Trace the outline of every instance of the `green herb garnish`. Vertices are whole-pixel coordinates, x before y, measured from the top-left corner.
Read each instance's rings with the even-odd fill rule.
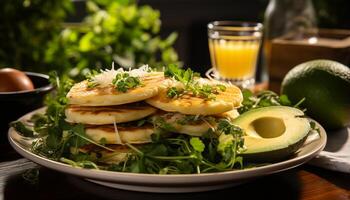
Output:
[[[108,150],[112,150],[97,143],[88,138],[85,133],[85,127],[81,124],[71,124],[65,121],[65,110],[68,101],[66,96],[73,84],[73,81],[67,77],[63,77],[59,78],[55,73],[50,73],[50,82],[56,87],[56,91],[48,95],[45,101],[47,108],[45,114],[38,114],[33,116],[31,120],[34,124],[33,130],[41,136],[45,136],[35,140],[32,144],[32,148],[33,152],[54,160],[58,160],[62,157],[68,157],[73,156],[70,152],[71,148],[77,149],[82,146],[92,143]]]
[[[180,96],[184,93],[184,90],[183,89],[179,89],[175,87],[170,87],[172,88],[169,88],[167,92],[167,96],[170,98],[176,98]]]
[[[221,134],[219,137],[218,151],[220,152],[223,157],[223,161],[228,165],[232,167],[237,163],[242,167],[243,167],[242,158],[243,157],[237,156],[238,153],[243,151],[244,149],[244,142],[243,135],[244,137],[244,132],[241,128],[237,126],[232,124],[229,120],[221,120],[218,124],[218,128],[217,129]]]
[[[258,108],[272,106],[281,106],[279,105],[286,106],[291,106],[298,108],[302,103],[305,99],[301,99],[297,104],[293,106],[292,104],[286,95],[282,95],[280,96],[275,93],[271,91],[263,91],[255,95],[249,90],[246,89],[242,91],[243,97],[242,108],[241,106],[238,110],[240,114],[241,114],[247,111]]]
[[[88,88],[93,88],[99,85],[99,84],[94,81],[94,77],[99,74],[99,72],[95,70],[93,70],[89,72],[86,76],[87,84]]]
[[[207,100],[214,100],[215,98],[215,94],[218,94],[220,90],[221,91],[225,91],[226,87],[225,86],[221,84],[213,85],[204,84],[204,85],[198,83],[197,79],[200,77],[199,73],[194,72],[190,69],[189,68],[185,70],[179,68],[174,65],[170,65],[165,71],[164,73],[165,77],[169,77],[173,78],[178,81],[184,85],[184,89],[181,89],[174,87],[169,88],[167,92],[167,96],[170,98],[176,98],[186,93],[194,96],[201,97]]]
[[[118,91],[122,92],[126,92],[130,89],[132,89],[142,85],[142,84],[139,78],[138,77],[130,76],[129,73],[120,73],[116,75],[115,79],[113,79],[112,83]]]

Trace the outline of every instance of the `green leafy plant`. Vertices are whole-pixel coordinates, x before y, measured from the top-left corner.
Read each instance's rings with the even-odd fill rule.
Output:
[[[178,36],[175,32],[171,34],[164,40],[159,35],[161,22],[159,11],[153,9],[149,6],[138,6],[135,0],[85,0],[87,14],[81,23],[75,24],[63,23],[68,14],[74,11],[74,5],[71,0],[64,0],[60,1],[50,0],[5,0],[0,2],[0,10],[1,14],[0,21],[0,66],[14,67],[29,71],[37,71],[46,73],[54,69],[61,74],[68,73],[72,77],[82,78],[92,69],[110,66],[113,61],[118,66],[127,67],[137,67],[143,64],[148,64],[152,67],[162,67],[168,64],[178,62],[178,56],[172,46]]]
[[[47,72],[48,70],[53,68],[54,63],[49,63],[44,60],[47,49],[51,48],[51,41],[55,39],[63,28],[63,22],[68,13],[73,12],[73,5],[71,0],[0,0],[0,67],[15,67],[23,70],[32,71],[38,71]],[[64,66],[58,66],[61,68]]]
[[[86,4],[89,15],[83,20],[81,25],[68,27],[61,32],[60,36],[53,41],[45,56],[45,61],[49,63],[54,63],[58,66],[68,66],[74,70],[70,70],[70,75],[74,77],[80,74],[84,75],[90,71],[85,68],[93,68],[97,69],[108,66],[113,62],[118,66],[129,68],[136,67],[144,64],[148,64],[152,67],[160,67],[172,63],[177,63],[178,57],[172,46],[177,37],[177,33],[172,33],[165,40],[161,39],[159,35],[160,27],[159,11],[155,10],[148,6],[139,6],[133,1],[123,0],[109,0],[99,1],[87,0]]]

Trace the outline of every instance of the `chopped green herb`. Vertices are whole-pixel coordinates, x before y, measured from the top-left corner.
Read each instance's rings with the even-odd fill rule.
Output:
[[[167,92],[167,96],[170,98],[176,98],[182,95],[180,94],[183,94],[184,90],[176,88],[177,87],[172,87],[170,88],[169,88]]]
[[[87,84],[88,88],[93,88],[99,85],[99,84],[94,81],[94,76],[98,75],[99,73],[98,71],[94,70],[90,71],[86,76]]]
[[[214,100],[215,98],[215,94],[219,94],[219,90],[221,91],[225,91],[226,87],[225,86],[221,84],[213,85],[204,84],[204,85],[199,84],[197,80],[195,79],[199,77],[199,74],[194,72],[190,69],[189,68],[185,70],[179,68],[173,65],[171,65],[165,70],[164,74],[166,77],[170,77],[180,82],[184,85],[184,89],[180,89],[173,87],[168,89],[167,94],[168,98],[176,98],[186,92],[192,94],[190,95],[201,97],[207,100]]]
[[[217,84],[216,86],[223,92],[226,91],[226,86],[221,84]]]
[[[142,84],[139,78],[138,77],[130,76],[129,73],[118,73],[115,78],[112,82],[112,83],[118,91],[126,93],[129,89],[132,89],[142,85]]]

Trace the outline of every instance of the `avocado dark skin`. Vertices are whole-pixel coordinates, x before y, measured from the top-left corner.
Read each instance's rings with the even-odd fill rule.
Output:
[[[328,130],[337,130],[350,124],[350,69],[339,63],[328,60],[314,60],[299,65],[295,67],[287,74],[282,83],[281,93],[287,95],[292,103],[295,104],[305,97],[305,100],[300,107],[306,108],[306,114],[317,121]]]
[[[244,161],[247,162],[261,163],[272,162],[270,163],[282,161],[287,159],[293,155],[297,150],[301,148],[302,144],[303,145],[307,138],[310,133],[303,138],[303,139],[296,143],[292,145],[287,147],[287,148],[275,150],[267,152],[256,153],[252,154],[243,154],[239,156],[242,156]]]

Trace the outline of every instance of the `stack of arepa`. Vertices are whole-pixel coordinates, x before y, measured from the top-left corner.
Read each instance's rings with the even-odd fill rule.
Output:
[[[86,135],[92,140],[97,143],[105,145],[115,151],[109,151],[92,144],[81,147],[78,151],[86,153],[99,153],[100,157],[99,161],[107,163],[118,163],[124,160],[129,154],[134,152],[125,145],[126,143],[138,145],[152,143],[151,136],[154,132],[156,127],[153,121],[160,118],[174,128],[173,133],[185,134],[193,136],[200,136],[215,126],[215,119],[227,118],[232,119],[238,116],[236,108],[241,105],[242,97],[240,89],[234,86],[228,84],[220,83],[225,85],[225,90],[217,92],[211,100],[192,95],[189,93],[171,99],[167,94],[168,89],[172,87],[183,87],[182,83],[170,77],[165,77],[163,72],[157,72],[151,71],[146,67],[133,70],[125,71],[121,69],[115,70],[114,69],[103,71],[92,78],[93,85],[91,87],[91,80],[85,80],[74,85],[67,95],[68,101],[68,105],[66,109],[66,120],[71,123],[79,123],[84,124]],[[127,74],[132,77],[136,77],[140,81],[138,85],[123,91],[118,90],[113,81],[119,73]],[[198,84],[214,85],[219,83],[216,81],[200,78]],[[208,117],[213,120],[206,120]]]

